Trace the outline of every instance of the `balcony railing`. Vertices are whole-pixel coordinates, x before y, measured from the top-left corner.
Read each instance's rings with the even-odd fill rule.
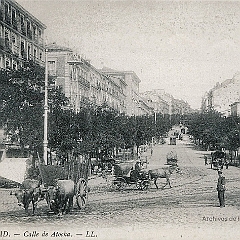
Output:
[[[13,19],[12,22],[13,28],[16,30],[18,30],[18,23],[17,19]]]
[[[25,25],[22,24],[21,27],[21,31],[23,35],[26,35],[26,30]]]
[[[19,47],[16,45],[12,45],[13,54],[17,57],[19,56]]]
[[[79,76],[79,82],[84,85],[88,87],[90,87],[90,82],[81,76]]]
[[[5,13],[5,20],[7,24],[11,25],[11,17],[9,13]]]
[[[30,39],[32,39],[32,31],[29,29],[27,29],[27,37]]]
[[[27,53],[25,51],[21,51],[21,56],[23,59],[27,59]]]
[[[42,45],[44,44],[43,38],[39,37],[38,39],[38,43]]]
[[[12,43],[7,39],[5,39],[5,50],[9,52],[12,52]]]
[[[1,7],[0,10],[0,20],[3,21],[3,11]]]
[[[0,48],[3,50],[5,47],[5,39],[4,38],[0,38]]]

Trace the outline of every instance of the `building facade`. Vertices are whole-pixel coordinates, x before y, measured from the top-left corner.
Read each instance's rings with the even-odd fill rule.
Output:
[[[154,112],[164,114],[168,114],[170,113],[170,109],[171,99],[164,100],[161,96],[159,90],[151,90],[153,91],[148,91],[140,93],[140,94],[143,98],[147,99],[148,104],[154,109]]]
[[[47,46],[48,56],[47,55],[48,63],[48,71],[50,75],[56,77],[56,85],[61,87],[66,97],[70,98],[70,107],[76,111],[79,111],[81,107],[84,107],[88,105],[99,105],[106,104],[110,107],[121,113],[125,112],[125,98],[124,89],[126,86],[125,82],[120,78],[108,75],[103,73],[92,66],[89,60],[84,59],[80,55],[74,54],[70,48],[59,46],[55,43],[54,43]]]
[[[24,61],[28,60],[32,60],[36,62],[41,65],[44,65],[45,60],[44,35],[44,31],[47,27],[22,7],[16,1],[12,0],[0,0],[0,67],[5,69],[10,68],[16,69],[21,66]]]
[[[167,93],[162,89],[155,89],[155,90],[143,92],[140,95],[145,98],[152,107],[156,113],[167,114],[171,115],[174,114],[179,114],[181,115],[189,113],[193,111],[188,103],[182,100],[176,99],[171,95]]]
[[[207,111],[214,110],[219,112],[223,115],[228,117],[231,113],[231,105],[236,102],[240,102],[240,73],[236,73],[233,77],[232,79],[228,79],[221,83],[217,83],[209,92],[206,92],[202,99],[202,103],[201,110],[203,111]]]
[[[124,95],[126,96],[125,101],[126,111],[126,115],[133,116],[133,115],[138,116],[143,114],[150,114],[146,112],[148,111],[146,107],[144,107],[145,104],[143,99],[140,99],[139,92],[139,85],[141,81],[140,80],[134,71],[118,71],[107,68],[102,68],[101,71],[109,76],[118,78],[125,82],[124,91]]]

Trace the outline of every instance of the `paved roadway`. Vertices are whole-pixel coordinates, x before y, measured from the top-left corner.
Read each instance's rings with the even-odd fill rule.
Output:
[[[143,191],[139,191],[133,185],[121,191],[112,191],[108,182],[100,178],[90,180],[89,184],[92,190],[89,195],[89,200],[86,209],[80,211],[75,209],[71,214],[59,217],[54,215],[47,214],[46,204],[42,203],[39,207],[36,216],[25,216],[24,211],[17,206],[14,196],[9,196],[9,190],[1,190],[0,209],[0,225],[2,230],[8,229],[11,233],[18,230],[22,235],[24,230],[32,230],[36,229],[41,233],[44,229],[50,233],[55,231],[64,232],[70,232],[72,236],[71,238],[64,237],[56,239],[86,239],[85,234],[89,231],[93,231],[98,234],[98,239],[193,239],[240,239],[240,231],[238,230],[240,226],[240,205],[239,201],[240,191],[240,169],[235,167],[230,166],[228,170],[223,170],[227,180],[226,203],[226,208],[219,208],[216,189],[217,171],[210,169],[209,165],[205,167],[203,156],[206,152],[198,150],[190,143],[187,135],[185,135],[182,141],[177,140],[177,145],[169,145],[169,143],[154,146],[153,156],[148,153],[149,162],[148,169],[156,168],[161,166],[165,166],[167,153],[174,149],[177,153],[179,166],[181,170],[181,174],[174,173],[171,178],[172,188],[167,187],[163,190],[156,190],[153,184],[149,190]],[[164,184],[163,180],[159,180],[159,186]],[[24,239],[16,237],[13,239]],[[80,233],[84,235],[76,235]]]

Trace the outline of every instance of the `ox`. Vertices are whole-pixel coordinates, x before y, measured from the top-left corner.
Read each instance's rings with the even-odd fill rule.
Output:
[[[36,206],[39,201],[43,199],[40,189],[39,180],[27,179],[23,181],[20,187],[20,189],[18,189],[13,192],[11,190],[10,195],[15,195],[18,201],[18,205],[24,207],[26,213],[28,214],[28,209],[31,202],[32,204],[32,215],[34,215]]]
[[[46,197],[49,208],[55,213],[61,214],[70,212],[73,206],[73,199],[75,191],[74,184],[75,183],[71,180],[56,180],[56,185],[54,186],[49,186],[47,192]]]
[[[170,188],[172,187],[170,181],[170,177],[172,173],[176,170],[177,173],[181,171],[180,170],[177,165],[171,165],[167,167],[163,167],[158,169],[149,170],[148,172],[150,181],[151,180],[153,180],[156,187],[158,190],[157,179],[160,178],[166,178],[166,184],[161,188],[163,189],[168,183]]]

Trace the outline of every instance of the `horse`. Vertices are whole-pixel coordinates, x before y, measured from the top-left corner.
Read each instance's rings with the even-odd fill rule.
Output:
[[[178,173],[181,171],[177,165],[171,165],[169,166],[156,169],[153,169],[148,171],[150,181],[151,180],[153,180],[156,187],[158,190],[157,179],[160,178],[166,178],[166,183],[162,188],[162,189],[168,184],[171,189],[172,187],[170,181],[170,177],[173,172],[176,171]]]

